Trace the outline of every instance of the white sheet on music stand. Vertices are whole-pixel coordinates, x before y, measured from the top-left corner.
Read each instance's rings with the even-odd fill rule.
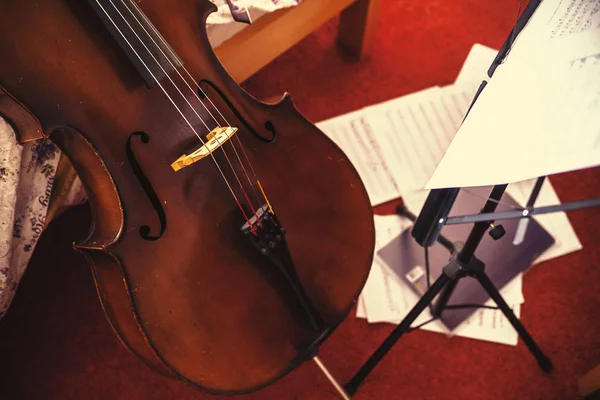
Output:
[[[454,83],[456,84],[471,83],[479,83],[484,80],[489,80],[487,72],[494,59],[498,53],[498,50],[478,43],[475,43],[472,47]]]
[[[544,0],[509,54],[505,63],[499,66],[471,110],[426,186],[427,189],[454,187],[481,186],[513,182],[600,165],[600,28],[599,11],[590,12],[600,7],[600,0],[575,0],[561,3],[557,0]],[[572,3],[568,9],[563,3]]]

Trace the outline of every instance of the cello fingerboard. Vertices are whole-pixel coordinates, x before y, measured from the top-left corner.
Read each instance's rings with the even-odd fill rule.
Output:
[[[183,63],[159,32],[133,0],[88,0],[107,28],[134,65],[144,80],[148,89],[154,86],[177,68],[181,67]]]

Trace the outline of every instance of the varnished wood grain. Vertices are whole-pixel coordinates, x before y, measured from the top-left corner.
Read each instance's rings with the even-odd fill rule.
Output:
[[[36,117],[24,106],[20,102],[7,92],[0,86],[0,114],[12,127],[16,135],[16,141],[22,144],[27,142],[41,139],[44,137],[42,128]]]
[[[241,129],[237,133],[286,231],[289,246],[305,290],[326,321],[326,330],[312,331],[285,281],[269,262],[258,253],[239,230],[245,222],[216,167],[209,159],[174,173],[169,165],[198,140],[157,85],[150,90],[86,2],[75,0],[44,0],[34,1],[0,0],[0,55],[0,84],[39,120],[42,130],[66,152],[86,187],[94,216],[88,239],[76,246],[90,258],[100,298],[114,329],[133,353],[153,368],[213,393],[240,393],[258,389],[280,378],[306,359],[328,337],[352,307],[368,275],[374,248],[374,227],[369,199],[354,167],[338,147],[295,109],[289,96],[273,106],[262,103],[245,93],[220,65],[209,44],[204,27],[206,17],[213,7],[207,0],[145,1],[139,4],[175,50],[195,79],[212,81],[240,113],[236,115],[213,89],[205,87],[206,93],[231,124]],[[140,236],[140,226],[149,225],[152,235],[160,232],[160,218],[135,174],[125,149],[132,132],[146,132],[150,141],[132,140],[132,150],[166,214],[166,230],[159,240],[147,241]],[[268,120],[277,129],[277,138],[271,145],[257,140],[240,119],[245,119],[257,133],[268,136],[265,126]],[[185,108],[187,103],[165,82],[178,107]],[[221,166],[227,165],[221,153],[214,153]],[[235,182],[231,171],[225,170],[229,180]]]

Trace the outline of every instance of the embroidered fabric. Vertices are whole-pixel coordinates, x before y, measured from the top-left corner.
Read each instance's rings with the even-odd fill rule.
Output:
[[[22,145],[17,142],[15,133],[11,126],[0,116],[0,318],[5,314],[13,299],[19,283],[24,273],[38,241],[48,222],[48,213],[51,200],[58,206],[76,205],[86,200],[85,192],[78,178],[72,180],[67,187],[61,188],[61,195],[57,197],[53,189],[59,162],[64,157],[59,149],[48,139],[30,142]],[[55,210],[54,205],[50,210]]]

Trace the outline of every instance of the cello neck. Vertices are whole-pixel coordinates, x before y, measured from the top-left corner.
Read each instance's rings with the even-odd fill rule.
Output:
[[[118,43],[145,82],[146,86],[150,89],[154,86],[177,68],[181,67],[183,63],[156,28],[133,0],[87,0],[91,5],[113,37]]]

